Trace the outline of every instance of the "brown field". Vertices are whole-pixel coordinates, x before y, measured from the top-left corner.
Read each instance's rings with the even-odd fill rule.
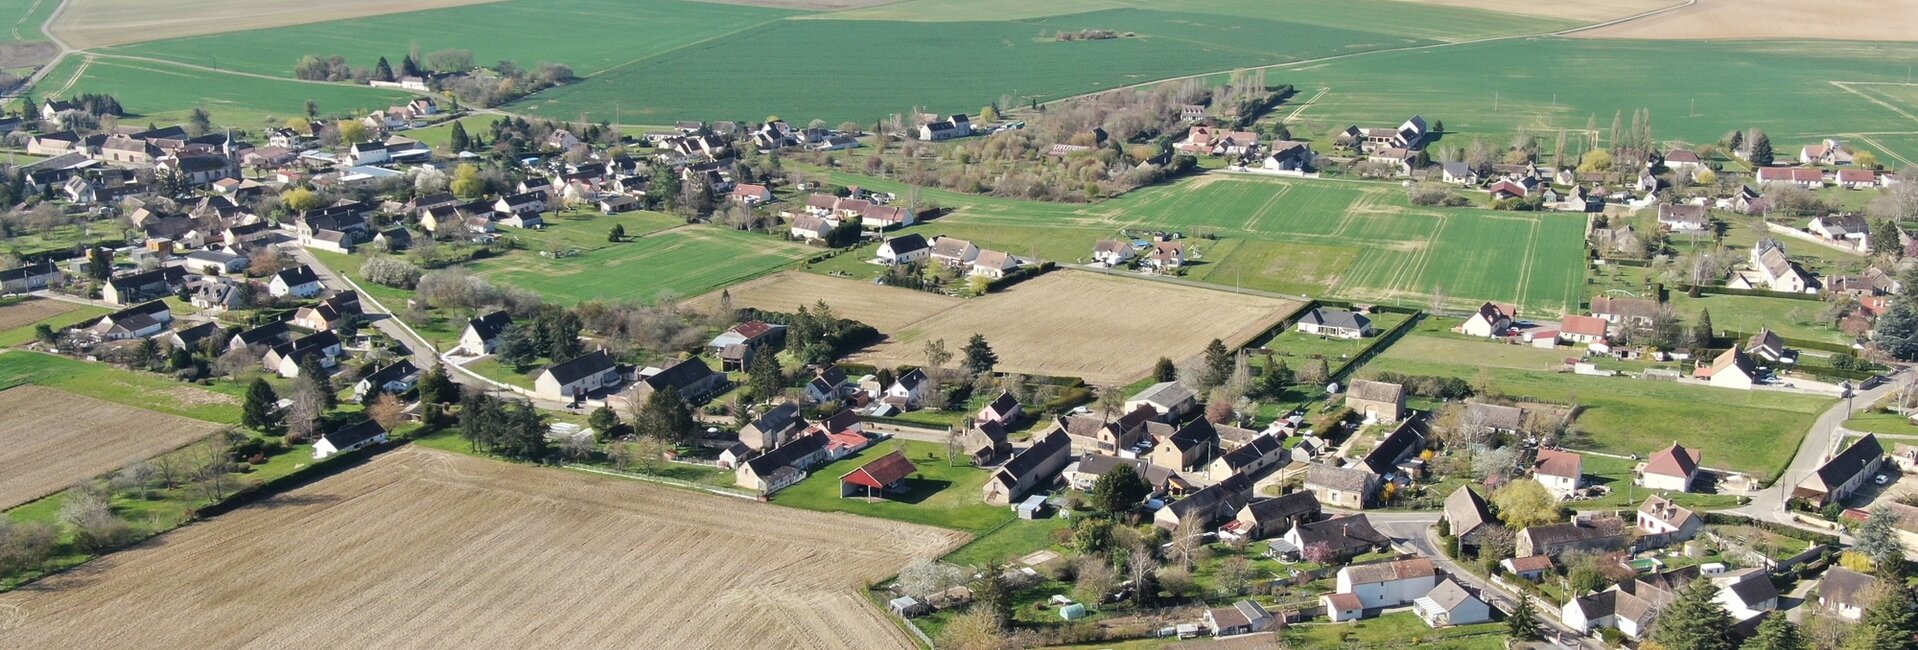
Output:
[[[74,483],[168,451],[213,433],[220,425],[125,406],[42,387],[24,386],[0,391],[0,431],[6,432],[6,445],[0,445],[0,511],[64,489]]]
[[[298,0],[168,0],[164,2],[149,0],[71,0],[51,26],[51,30],[71,47],[81,49],[228,32],[259,29],[492,2],[500,0],[335,0],[317,3]]]
[[[815,11],[828,11],[863,8],[889,4],[902,0],[694,0],[700,2],[781,8]]]
[[[973,333],[983,334],[1000,357],[999,371],[1079,377],[1099,385],[1125,384],[1144,376],[1160,356],[1179,360],[1197,355],[1212,338],[1224,339],[1228,345],[1243,344],[1301,306],[1299,302],[1078,271],[1056,271],[997,293],[967,301],[965,306],[944,310],[897,330],[885,330],[888,340],[853,357],[858,361],[882,365],[923,364],[923,342],[943,338],[949,350],[957,351]]]
[[[1761,38],[1907,41],[1918,40],[1918,2],[1805,2],[1793,0],[1698,0],[1696,4],[1669,12],[1574,34],[1586,38],[1662,39],[1740,39]]]
[[[964,299],[921,291],[912,291],[874,285],[868,282],[788,270],[727,288],[735,307],[750,307],[772,311],[792,312],[801,306],[811,306],[823,299],[838,316],[857,320],[889,333],[948,309],[967,303]],[[705,307],[717,304],[718,291],[691,301],[694,305]]]
[[[818,513],[568,471],[509,464],[412,446],[384,454],[356,468],[0,596],[0,647],[177,648],[297,647],[392,648],[552,647],[735,648],[910,648],[911,639],[859,593],[864,580],[888,577],[914,558],[939,556],[967,538],[964,533],[847,515]]]
[[[1626,17],[1669,6],[1679,4],[1683,0],[1560,0],[1556,2],[1543,2],[1523,0],[1400,0],[1409,2],[1513,13],[1594,23]]]
[[[35,324],[47,319],[79,309],[79,305],[61,301],[36,298],[31,298],[19,302],[0,307],[0,332]]]

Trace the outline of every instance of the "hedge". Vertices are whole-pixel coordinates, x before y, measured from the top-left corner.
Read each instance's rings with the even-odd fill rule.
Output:
[[[1875,372],[1860,370],[1846,370],[1825,366],[1800,364],[1786,368],[1787,371],[1793,371],[1819,378],[1827,378],[1862,381],[1878,376]]]
[[[1350,373],[1407,332],[1411,331],[1422,319],[1415,309],[1412,317],[1407,319],[1394,328],[1376,336],[1368,346],[1353,356],[1342,365],[1331,371],[1328,381],[1336,381],[1344,379]]]
[[[1695,289],[1702,294],[1741,295],[1821,302],[1822,298],[1817,294],[1785,292],[1755,289],[1739,289],[1715,286],[1697,286],[1680,284],[1674,290],[1688,293]]]
[[[1623,258],[1599,258],[1607,265],[1623,266],[1632,267],[1650,267],[1651,263],[1647,260]]]

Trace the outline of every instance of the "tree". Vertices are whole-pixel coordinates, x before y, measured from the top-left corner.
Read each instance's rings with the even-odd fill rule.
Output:
[[[1108,558],[1096,556],[1085,556],[1080,563],[1076,572],[1075,594],[1080,601],[1095,604],[1101,603],[1116,590],[1118,582],[1118,573]]]
[[[622,224],[616,224],[609,230],[608,241],[612,243],[617,243],[622,241],[626,238],[626,233]]]
[[[129,540],[133,532],[131,525],[112,511],[110,500],[97,483],[89,481],[68,489],[58,515],[59,521],[73,530],[75,543],[82,548],[96,552],[116,547]]]
[[[622,424],[616,412],[609,405],[602,405],[589,415],[588,424],[603,442],[612,436],[613,432],[619,428]]]
[[[1899,256],[1903,249],[1897,226],[1892,219],[1877,219],[1872,222],[1869,235],[1870,251],[1873,255],[1882,255]]]
[[[1913,641],[1914,635],[1918,633],[1918,614],[1914,614],[1912,599],[1908,589],[1901,581],[1881,581],[1873,589],[1873,596],[1860,623],[1856,626],[1846,646],[1849,650],[1911,650],[1918,647],[1918,642]]]
[[[255,378],[249,386],[243,405],[242,424],[250,429],[265,432],[277,424],[273,415],[279,398],[271,385],[262,378]]]
[[[1197,379],[1198,389],[1204,391],[1224,384],[1232,372],[1234,361],[1231,354],[1221,340],[1215,338],[1206,345],[1203,352],[1203,367]]]
[[[196,107],[190,112],[186,128],[189,134],[197,137],[212,132],[215,127],[209,114],[202,108]]]
[[[983,608],[975,601],[975,605],[966,612],[954,617],[945,627],[939,638],[940,646],[962,650],[1009,650],[1017,646],[1007,633],[1006,628],[992,613]]]
[[[369,130],[364,123],[352,120],[342,120],[336,123],[341,141],[346,144],[353,144],[367,141],[369,137]]]
[[[309,119],[317,119],[319,116],[319,109],[317,103],[311,99],[304,102],[304,112]]]
[[[503,328],[497,336],[496,356],[500,360],[513,366],[516,371],[522,370],[537,359],[539,351],[535,342],[523,326],[516,323]]]
[[[392,431],[405,422],[405,405],[397,395],[381,390],[366,409],[367,416],[386,430]]]
[[[1671,650],[1732,650],[1734,646],[1733,619],[1720,603],[1715,601],[1719,589],[1710,580],[1700,577],[1681,589],[1676,600],[1659,615],[1650,639]]]
[[[1173,361],[1167,357],[1160,357],[1155,365],[1154,372],[1155,381],[1160,382],[1166,382],[1175,381],[1177,377],[1177,370]]]
[[[319,397],[322,407],[328,411],[338,406],[337,391],[333,385],[330,376],[320,363],[317,355],[309,355],[299,361],[299,382],[303,385],[310,385]]]
[[[1714,329],[1708,309],[1703,309],[1691,329],[1690,338],[1690,345],[1695,348],[1709,348],[1714,340]]]
[[[425,403],[436,404],[448,404],[459,401],[460,396],[458,386],[451,381],[441,366],[435,364],[422,374],[418,387],[420,400]]]
[[[1152,491],[1151,487],[1137,472],[1126,466],[1108,472],[1097,479],[1090,495],[1090,502],[1097,511],[1109,517],[1125,514],[1137,507]]]
[[[983,576],[977,583],[974,592],[973,612],[981,612],[990,617],[991,621],[1002,627],[1011,622],[1014,607],[1012,590],[1005,580],[1005,567],[996,561],[987,563],[982,572]]]
[[[785,377],[773,351],[769,349],[762,349],[757,351],[749,368],[748,388],[755,400],[769,401],[778,395],[785,385]]]
[[[1810,650],[1810,645],[1799,631],[1797,626],[1781,615],[1770,615],[1757,628],[1756,634],[1740,646],[1740,650]]]
[[[1886,505],[1880,504],[1870,510],[1866,519],[1856,535],[1855,549],[1871,559],[1873,566],[1884,571],[1896,572],[1904,560],[1904,549],[1896,528],[1897,518]]]
[[[486,192],[487,183],[480,175],[480,171],[477,166],[469,163],[462,163],[455,169],[454,178],[449,184],[449,190],[462,199],[476,199]]]
[[[1098,517],[1083,517],[1074,522],[1071,545],[1083,555],[1088,556],[1102,555],[1110,548],[1113,541],[1114,524],[1111,520]]]
[[[1123,409],[1126,398],[1123,387],[1115,386],[1108,386],[1098,390],[1097,401],[1102,418],[1109,421],[1117,415]]]
[[[677,388],[669,386],[655,391],[648,396],[632,424],[637,434],[673,444],[685,444],[693,442],[698,432],[692,408],[683,398]]]
[[[923,351],[929,368],[936,370],[941,368],[952,359],[952,353],[947,349],[943,339],[936,339],[927,342],[924,346]]]
[[[1748,160],[1755,165],[1762,166],[1770,166],[1774,161],[1774,150],[1769,136],[1759,129],[1752,129],[1749,139],[1750,144]]]
[[[954,566],[927,559],[921,559],[915,561],[900,571],[896,581],[902,594],[918,598],[926,598],[943,592],[950,588],[964,583],[967,576],[964,571]]]
[[[994,366],[998,363],[999,359],[982,334],[974,333],[963,349],[965,369],[972,375],[978,375],[991,372]]]
[[[1860,167],[1868,169],[1877,169],[1881,167],[1880,161],[1874,152],[1860,150],[1854,154],[1854,164]]]
[[[1890,356],[1901,361],[1910,361],[1918,358],[1918,309],[1915,309],[1910,300],[1895,300],[1888,311],[1877,321],[1874,331],[1874,342],[1878,349]]]
[[[1507,617],[1507,637],[1523,641],[1537,641],[1543,637],[1534,606],[1530,597],[1521,595],[1518,607]]]
[[[475,144],[461,122],[455,120],[449,138],[449,147],[456,152],[462,152],[472,148]]]
[[[302,187],[297,187],[283,192],[280,197],[281,205],[288,210],[297,213],[317,209],[324,206],[324,200],[312,190]]]
[[[393,71],[387,59],[383,56],[378,58],[372,77],[375,80],[389,82],[394,80],[394,76]]]
[[[1614,163],[1613,155],[1608,151],[1601,149],[1595,149],[1584,153],[1576,170],[1582,173],[1601,173],[1610,171]]]
[[[1541,483],[1531,479],[1518,479],[1510,482],[1493,494],[1493,503],[1498,507],[1500,519],[1509,527],[1516,530],[1521,530],[1528,526],[1554,523],[1560,520],[1558,501]]]

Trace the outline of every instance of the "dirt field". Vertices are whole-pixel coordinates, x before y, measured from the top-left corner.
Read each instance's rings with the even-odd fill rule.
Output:
[[[561,470],[514,465],[411,446],[301,489],[179,531],[0,597],[0,647],[193,648],[280,647],[439,648],[452,647],[604,647],[609,644],[646,648],[829,647],[904,648],[912,641],[858,593],[863,580],[889,577],[913,558],[938,556],[963,541],[964,533],[845,515],[824,514]]]
[[[79,305],[60,301],[34,298],[0,307],[0,332],[26,326],[78,309]]]
[[[774,311],[791,312],[802,306],[811,306],[823,300],[841,317],[857,320],[889,333],[948,309],[966,303],[963,299],[920,291],[912,291],[873,285],[867,282],[803,272],[791,271],[768,276],[728,288],[735,307],[750,307]],[[719,293],[713,292],[694,300],[691,304],[706,307],[717,303]]]
[[[1077,376],[1097,385],[1125,384],[1145,375],[1160,356],[1181,360],[1198,354],[1212,338],[1221,338],[1231,345],[1245,342],[1299,307],[1298,302],[1079,271],[1056,271],[894,330],[884,330],[889,340],[855,356],[857,361],[887,365],[924,363],[923,342],[943,338],[949,350],[957,350],[974,333],[984,334],[1001,359],[998,370],[1036,374]]]
[[[72,0],[51,26],[52,31],[74,48],[90,48],[200,35],[348,19],[367,16],[477,4],[500,0],[336,0],[318,3],[295,0],[169,0],[157,3],[152,0]]]
[[[1562,0],[1555,2],[1541,2],[1522,0],[1400,0],[1408,2],[1532,15],[1593,23],[1630,16],[1679,3],[1683,0]]]
[[[0,445],[0,511],[61,490],[77,482],[184,445],[214,432],[220,425],[148,411],[40,387],[24,386],[0,391],[0,431],[6,432],[7,445]]]
[[[1918,2],[1805,2],[1790,0],[1698,0],[1697,4],[1673,11],[1602,28],[1576,33],[1578,37],[1644,39],[1728,39],[1773,38],[1902,41],[1918,40]]]

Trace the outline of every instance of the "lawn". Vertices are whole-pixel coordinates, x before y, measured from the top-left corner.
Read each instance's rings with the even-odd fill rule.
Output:
[[[1804,433],[1820,413],[1833,404],[1833,398],[1762,391],[1745,391],[1618,377],[1596,377],[1549,371],[1544,355],[1565,356],[1564,352],[1410,334],[1365,367],[1361,374],[1383,371],[1471,378],[1486,374],[1499,392],[1512,396],[1576,403],[1583,407],[1574,427],[1579,433],[1566,441],[1567,446],[1624,455],[1634,453],[1643,457],[1676,441],[1703,451],[1706,466],[1745,472],[1766,480],[1775,477],[1793,456]]]
[[[1332,647],[1378,649],[1417,647],[1438,650],[1495,650],[1505,648],[1504,624],[1496,622],[1445,628],[1435,630],[1426,625],[1411,612],[1402,611],[1352,623],[1296,625],[1284,629],[1285,640],[1297,648],[1328,648]]]
[[[1714,329],[1722,331],[1727,330],[1751,334],[1767,327],[1784,337],[1845,344],[1851,342],[1851,337],[1819,320],[1830,307],[1825,302],[1755,296],[1706,294],[1694,299],[1680,292],[1672,292],[1669,297],[1673,307],[1690,322],[1695,322],[1700,311],[1709,311]]]
[[[534,390],[534,377],[527,374],[518,372],[499,361],[496,356],[488,356],[478,361],[468,363],[464,367],[483,377],[528,390]],[[544,367],[539,364],[535,364],[535,368]]]
[[[286,116],[300,114],[308,100],[316,102],[322,114],[344,114],[382,109],[413,97],[410,93],[344,84],[310,83],[236,75],[155,62],[92,57],[66,95],[85,93],[108,93],[117,96],[130,114],[124,119],[131,124],[182,122],[194,107],[206,108],[217,125],[247,128],[280,121]],[[60,69],[49,75],[36,92],[50,95],[69,78],[59,73],[69,65],[63,63]],[[67,57],[69,62],[82,57]],[[227,61],[239,60],[229,55]]]
[[[468,265],[486,278],[536,291],[552,302],[571,304],[586,300],[651,301],[666,297],[690,297],[778,270],[814,251],[801,245],[768,236],[697,224],[655,233],[637,239],[559,259],[548,258],[535,251],[519,251],[507,256],[480,261]]]
[[[235,424],[240,420],[240,397],[244,394],[245,386],[223,381],[204,386],[192,385],[168,379],[160,375],[123,370],[109,365],[26,351],[7,351],[0,354],[0,389],[25,384],[41,385],[112,402],[218,423]]]
[[[1651,494],[1659,494],[1685,507],[1698,511],[1736,507],[1739,499],[1734,495],[1660,492],[1636,487],[1633,482],[1633,470],[1639,461],[1588,454],[1583,457],[1584,480],[1590,485],[1602,485],[1610,487],[1611,493],[1598,499],[1569,502],[1568,506],[1577,510],[1602,510],[1635,509]]]
[[[1301,332],[1296,329],[1287,329],[1262,346],[1269,349],[1296,369],[1307,359],[1323,356],[1334,367],[1341,361],[1377,342],[1377,338],[1348,339],[1329,337]],[[1400,325],[1412,316],[1399,313],[1378,313],[1368,315],[1377,331],[1382,333]]]
[[[883,442],[811,473],[807,479],[774,495],[772,503],[817,511],[840,512],[962,530],[978,534],[985,533],[1013,519],[1015,514],[1008,508],[988,505],[981,500],[982,487],[991,474],[989,470],[972,467],[961,459],[956,467],[947,465],[944,446],[934,443],[901,440]],[[911,490],[908,494],[883,499],[845,498],[840,497],[840,477],[901,447],[918,470],[906,481]]]

